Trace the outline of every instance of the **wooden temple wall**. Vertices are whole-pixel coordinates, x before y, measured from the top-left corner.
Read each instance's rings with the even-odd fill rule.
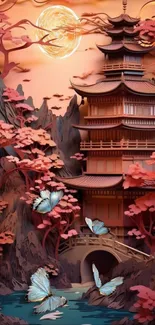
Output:
[[[129,166],[134,163],[138,162],[141,166],[149,171],[155,171],[155,165],[148,165],[146,161],[150,158],[149,153],[147,157],[146,155],[142,156],[135,155],[135,157],[132,153],[132,155],[110,157],[108,156],[90,156],[90,154],[87,158],[86,172],[89,174],[122,174],[127,173]]]
[[[123,203],[122,198],[120,198],[116,200],[116,197],[106,197],[102,196],[100,197],[92,196],[91,199],[89,195],[85,201],[84,199],[83,213],[84,217],[87,217],[93,219],[91,220],[98,219],[104,221],[105,225],[109,227],[111,226],[114,227],[123,226]]]
[[[124,241],[128,231],[132,229],[136,225],[131,221],[130,217],[126,216],[124,212],[127,211],[130,204],[133,204],[134,200],[139,197],[146,194],[145,190],[133,191],[135,190],[127,191],[111,189],[104,190],[90,190],[84,192],[82,209],[81,214],[80,226],[86,226],[85,221],[86,217],[93,219],[92,220],[96,219],[100,220],[104,222],[106,226],[110,228],[112,233],[118,237],[120,241]]]
[[[112,139],[116,141],[118,141],[122,139],[129,140],[127,139],[134,140],[138,140],[136,139],[144,140],[148,139],[153,140],[155,140],[155,133],[153,136],[152,132],[146,131],[134,131],[133,133],[133,130],[120,130],[113,129],[109,130],[93,130],[89,131],[89,136],[88,141],[101,141],[99,140],[105,141],[109,141]]]
[[[141,99],[140,97],[134,96],[123,97],[119,96],[103,96],[105,97],[89,98],[88,101],[88,116],[93,117],[101,117],[101,116],[105,117],[120,116],[124,115],[129,116],[137,116],[141,117],[148,116],[152,116],[152,118],[155,114],[155,104],[154,100],[146,98]]]

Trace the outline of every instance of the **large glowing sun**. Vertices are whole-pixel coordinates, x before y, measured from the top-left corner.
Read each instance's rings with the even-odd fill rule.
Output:
[[[65,58],[69,56],[75,52],[79,45],[82,37],[77,34],[76,29],[80,24],[78,17],[74,12],[74,11],[65,6],[57,5],[49,7],[42,12],[39,17],[36,24],[40,27],[52,31],[48,34],[48,32],[37,29],[37,39],[41,39],[44,35],[49,35],[43,40],[45,41],[53,39],[57,39],[53,41],[52,40],[52,44],[58,45],[61,47],[49,46],[40,46],[41,50],[45,53],[54,58]],[[75,26],[75,31],[70,31],[64,28],[68,26]]]

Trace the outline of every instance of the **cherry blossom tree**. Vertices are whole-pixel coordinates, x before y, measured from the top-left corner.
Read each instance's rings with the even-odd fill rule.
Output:
[[[1,73],[1,78],[4,79],[12,69],[16,67],[20,69],[22,71],[27,73],[27,69],[22,69],[17,62],[10,62],[10,54],[16,51],[23,50],[33,45],[33,44],[37,44],[45,46],[59,46],[51,42],[55,40],[56,39],[46,40],[46,37],[49,35],[50,31],[37,26],[27,19],[24,19],[20,20],[14,24],[9,23],[9,18],[4,11],[0,11],[0,52],[3,57],[3,65]],[[31,39],[27,34],[27,33],[20,36],[15,36],[17,29],[19,30],[23,29],[24,31],[28,25],[32,26],[34,30],[35,29],[40,29],[45,31],[46,32],[45,36],[38,40],[31,40]],[[14,1],[13,6],[15,3]],[[10,9],[9,7],[7,10]],[[9,47],[8,45],[9,42]]]
[[[131,236],[136,236],[137,239],[143,239],[153,255],[155,252],[155,192],[150,192],[135,200],[134,204],[129,205],[129,210],[124,213],[130,218],[137,228],[133,229],[127,233]],[[132,187],[151,187],[155,185],[155,172],[144,169],[139,163],[130,165],[130,166],[123,185],[125,189]],[[155,164],[155,153],[152,152],[151,159],[147,161],[147,165],[151,165]]]
[[[74,159],[80,162],[81,164],[82,174],[84,170],[84,163],[87,159],[88,158],[84,157],[84,154],[80,153],[75,153],[74,155],[69,158]]]
[[[6,158],[10,164],[14,166],[13,168],[5,172],[2,178],[1,187],[5,182],[9,174],[18,171],[22,174],[25,180],[26,190],[24,194],[21,198],[23,200],[32,207],[35,199],[39,196],[41,191],[46,190],[51,191],[63,191],[64,195],[57,206],[49,213],[43,214],[38,212],[32,208],[32,219],[37,228],[43,233],[43,246],[45,249],[45,244],[48,236],[54,232],[56,236],[55,255],[58,259],[58,251],[60,240],[65,240],[72,236],[78,235],[77,233],[73,228],[75,219],[79,216],[79,212],[80,208],[76,199],[72,194],[77,192],[74,190],[68,190],[63,183],[58,181],[55,174],[56,170],[62,168],[63,162],[55,152],[56,144],[51,138],[50,134],[44,129],[40,128],[32,128],[32,123],[37,121],[36,110],[25,102],[25,97],[20,95],[17,91],[6,87],[3,92],[3,98],[6,105],[11,105],[11,108],[14,112],[12,120],[13,125],[0,121],[0,147],[12,146],[16,154],[15,156],[6,156]]]

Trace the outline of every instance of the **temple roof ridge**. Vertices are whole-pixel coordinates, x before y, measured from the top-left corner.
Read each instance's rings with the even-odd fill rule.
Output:
[[[106,33],[110,36],[114,37],[115,36],[126,35],[131,36],[135,35],[134,36],[138,34],[139,32],[134,29],[134,27],[129,27],[131,26],[127,27],[121,26],[117,28],[113,26],[112,27],[112,28],[105,29]]]
[[[138,130],[142,130],[147,129],[149,131],[154,131],[155,129],[155,125],[147,124],[135,124],[129,123],[131,122],[126,123],[122,121],[115,124],[93,124],[89,125],[85,124],[81,125],[72,124],[72,128],[73,127],[77,129],[84,130],[102,130],[119,129],[121,128],[125,129]],[[114,117],[117,118],[119,117]],[[123,117],[124,119],[124,116]]]
[[[110,43],[111,44],[103,45],[96,44],[96,47],[102,52],[107,54],[110,53],[121,52],[123,51],[131,53],[135,53],[140,54],[147,53],[153,49],[153,45],[148,47],[144,47],[140,46],[136,40],[120,40],[118,41],[115,40]]]
[[[125,14],[127,13],[123,13],[119,15],[120,16],[112,17],[108,16],[108,20],[110,24],[111,22],[111,24],[117,26],[115,25],[125,24],[129,26],[132,26],[136,24],[140,21],[140,18],[136,17],[135,18],[130,16],[131,15]]]
[[[98,189],[111,188],[111,187],[119,185],[123,180],[123,175],[109,175],[111,176],[105,175],[82,175],[78,177],[68,178],[61,178],[57,177],[57,179],[63,181],[67,185],[77,188],[84,189]]]

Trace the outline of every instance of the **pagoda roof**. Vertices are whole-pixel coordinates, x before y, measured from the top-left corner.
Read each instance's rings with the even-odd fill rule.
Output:
[[[140,21],[140,18],[134,18],[130,16],[129,15],[124,13],[125,14],[122,14],[116,17],[112,17],[114,18],[108,16],[108,19],[109,23],[110,23],[116,26],[117,25],[121,25],[119,24],[123,25],[123,24],[127,25],[132,26],[136,24]]]
[[[115,36],[128,35],[133,36],[134,34],[134,36],[138,34],[138,30],[137,32],[134,28],[120,27],[118,28],[106,29],[106,33],[110,36]]]
[[[140,54],[147,53],[154,48],[152,47],[154,46],[144,47],[140,46],[136,41],[131,41],[124,40],[120,41],[113,41],[111,44],[107,45],[97,45],[98,49],[104,53],[116,53],[125,51],[126,52],[135,53]]]
[[[104,130],[109,129],[122,128],[127,129],[142,130],[147,129],[147,131],[154,131],[155,129],[155,125],[148,125],[132,124],[120,123],[116,123],[118,124],[100,125],[102,124],[94,125],[79,125],[73,124],[72,126],[75,128],[83,130]]]
[[[148,79],[132,77],[126,77],[126,79],[123,75],[123,77],[117,78],[106,78],[93,84],[89,85],[77,85],[72,82],[71,83],[72,86],[76,92],[80,95],[84,97],[101,96],[110,94],[115,93],[119,90],[125,90],[130,93],[136,94],[144,96],[155,96],[155,83]]]
[[[75,188],[84,189],[102,189],[116,186],[122,182],[123,178],[122,176],[97,176],[87,175],[83,175],[78,177],[72,178],[57,178],[59,179],[65,184]]]

